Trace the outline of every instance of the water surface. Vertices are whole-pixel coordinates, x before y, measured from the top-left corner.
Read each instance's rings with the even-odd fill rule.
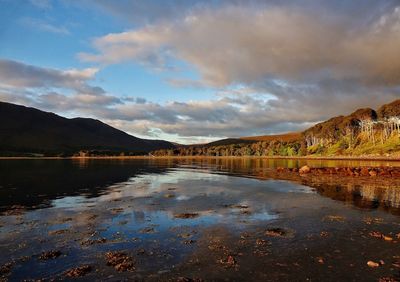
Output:
[[[303,165],[305,160],[232,159],[165,159],[153,160],[0,160],[0,253],[0,266],[4,265],[0,274],[5,279],[18,281],[26,279],[65,279],[66,271],[84,265],[89,265],[92,269],[79,280],[155,280],[175,281],[179,279],[234,280],[293,281],[313,280],[318,281],[376,281],[382,277],[399,278],[400,254],[399,241],[400,231],[400,188],[395,181],[391,182],[339,179],[305,179],[300,177],[278,176],[270,169],[278,166],[295,167]],[[105,253],[121,251],[133,261],[135,270],[119,271],[107,263]],[[349,166],[348,161],[323,162],[314,161],[307,164],[315,166]],[[40,255],[50,251],[60,252],[57,257],[45,260]],[[358,163],[353,165],[378,166],[392,164],[375,162]],[[373,269],[367,265],[368,261],[377,262],[381,265]],[[378,236],[373,234],[383,234],[388,240]]]

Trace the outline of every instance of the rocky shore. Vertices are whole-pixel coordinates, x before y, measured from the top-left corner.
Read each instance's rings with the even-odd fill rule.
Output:
[[[296,173],[300,175],[306,175],[310,174],[315,175],[335,175],[340,176],[363,177],[400,177],[400,167],[330,167],[314,168],[306,165],[300,168],[289,168],[279,167],[275,170],[279,173],[283,173],[287,172]]]

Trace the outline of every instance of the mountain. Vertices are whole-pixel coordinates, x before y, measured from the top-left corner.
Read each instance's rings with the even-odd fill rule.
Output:
[[[221,156],[303,156],[307,155],[324,156],[400,156],[400,99],[382,106],[376,110],[369,108],[361,108],[348,115],[337,116],[316,124],[302,132],[285,134],[223,139],[206,144],[187,146],[179,146],[173,150],[158,150],[152,154],[157,155]]]
[[[16,155],[27,153],[51,155],[70,154],[76,153],[82,150],[93,151],[125,152],[137,154],[146,153],[153,150],[173,148],[176,146],[171,143],[161,140],[149,140],[137,138],[110,126],[98,120],[87,118],[74,118],[70,119],[62,117],[53,113],[41,111],[37,109],[3,102],[0,102],[0,154],[5,155],[9,154]]]

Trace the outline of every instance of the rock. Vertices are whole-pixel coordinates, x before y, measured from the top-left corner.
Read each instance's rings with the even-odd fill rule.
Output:
[[[45,260],[54,259],[58,257],[62,254],[61,251],[57,250],[56,251],[52,251],[44,252],[40,255],[39,259],[41,260]]]
[[[179,277],[175,280],[178,282],[202,282],[203,280],[199,278],[193,278],[183,277]]]
[[[363,176],[369,176],[369,169],[365,167],[363,167],[362,169],[361,167],[360,174]]]
[[[229,255],[227,260],[227,264],[233,265],[236,264],[236,261],[234,257],[230,255]]]
[[[226,259],[225,260],[221,259],[219,262],[225,266],[227,268],[233,267],[237,265],[237,261],[236,260],[232,255],[228,255]]]
[[[392,171],[391,174],[392,177],[400,177],[400,172],[398,171]]]
[[[382,218],[374,218],[368,217],[363,220],[366,224],[370,225],[373,224],[380,224],[384,221],[383,220]]]
[[[18,205],[12,205],[9,209],[3,212],[2,215],[9,216],[16,216],[24,214],[26,212],[26,208],[24,206]]]
[[[91,271],[92,269],[92,267],[88,265],[84,265],[79,267],[73,268],[65,272],[65,276],[70,277],[81,277],[85,275]]]
[[[94,214],[88,217],[89,222],[90,221],[94,220],[99,216]]]
[[[15,264],[11,262],[7,262],[9,263],[6,263],[0,267],[0,274],[6,274],[10,273],[14,265]]]
[[[308,166],[306,165],[304,166],[299,169],[299,173],[302,174],[307,174],[311,172],[311,168]]]
[[[393,241],[393,238],[389,236],[385,236],[384,234],[383,239],[386,241]]]
[[[243,209],[247,209],[250,207],[247,205],[235,205],[234,208]]]
[[[200,215],[197,213],[182,213],[180,214],[175,214],[174,216],[175,218],[184,219],[189,219],[198,217]]]
[[[126,253],[122,252],[108,252],[105,254],[106,262],[107,260],[107,265],[112,266],[118,271],[120,272],[127,271],[134,271],[135,269],[133,258],[127,255]]]
[[[183,241],[183,244],[188,245],[190,245],[196,243],[196,241],[194,240],[190,240],[192,239]]]
[[[387,236],[381,233],[382,232],[373,231],[368,234],[372,237],[373,237],[385,240],[386,241],[393,241],[393,238],[389,236]]]
[[[272,228],[267,230],[266,230],[265,234],[266,236],[277,237],[283,237],[287,235],[287,231],[281,228]]]
[[[381,266],[379,265],[381,264],[372,261],[368,261],[367,264],[369,267],[374,268]]]
[[[251,211],[247,210],[241,210],[240,213],[244,215],[250,215],[253,213]]]
[[[111,213],[117,215],[115,214],[119,214],[123,212],[125,210],[122,208],[113,208],[109,211],[111,211]]]
[[[67,229],[60,229],[62,230],[57,230],[49,231],[49,233],[47,234],[52,235],[59,235],[64,234],[70,231]]]
[[[256,245],[259,246],[269,245],[270,243],[266,240],[258,238],[257,240],[256,238]]]
[[[382,277],[380,278],[379,278],[378,282],[398,282],[399,280],[395,278],[391,277]]]
[[[147,234],[156,233],[156,230],[152,227],[146,227],[144,228],[140,230],[139,229],[139,233]]]
[[[400,268],[400,260],[396,260],[398,261],[394,261],[392,264],[392,266],[397,267],[395,268]]]
[[[332,168],[324,168],[325,172],[325,174],[331,174],[329,175],[335,174],[335,175],[340,173],[340,168],[334,168],[330,167]]]
[[[345,218],[341,216],[337,215],[329,215],[325,217],[324,220],[328,220],[334,222],[332,221],[340,222],[344,222],[345,220]]]
[[[349,176],[354,176],[354,169],[349,167],[346,169],[346,174]]]
[[[371,170],[370,169],[369,174],[371,177],[376,177],[377,176],[377,172],[375,170]]]
[[[84,246],[89,246],[97,244],[102,244],[107,242],[107,239],[105,238],[99,238],[97,239],[89,239],[81,242],[81,245]]]
[[[193,235],[192,233],[180,233],[182,234],[178,234],[178,237],[185,239],[191,238]]]
[[[382,238],[383,234],[379,232],[375,231],[373,231],[368,234],[372,237],[378,238]]]
[[[325,231],[322,231],[320,234],[321,237],[328,237],[329,235],[329,233]]]

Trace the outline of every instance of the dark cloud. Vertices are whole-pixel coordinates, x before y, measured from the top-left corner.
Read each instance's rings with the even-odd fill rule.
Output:
[[[16,61],[0,59],[0,99],[6,101],[28,105],[48,110],[60,112],[78,112],[84,109],[88,110],[94,108],[105,108],[113,105],[122,103],[121,98],[107,94],[105,90],[100,87],[90,85],[89,81],[93,79],[98,70],[94,68],[83,69],[81,70],[76,69],[62,70],[35,66]]]
[[[0,75],[1,79],[0,84],[11,87],[28,88],[49,88],[53,87],[60,88],[68,88],[78,90],[76,91],[89,92],[95,94],[105,93],[100,87],[92,87],[87,84],[88,80],[92,79],[98,70],[97,68],[90,68],[79,70],[75,69],[65,70],[60,70],[35,66],[11,60],[0,59]]]

